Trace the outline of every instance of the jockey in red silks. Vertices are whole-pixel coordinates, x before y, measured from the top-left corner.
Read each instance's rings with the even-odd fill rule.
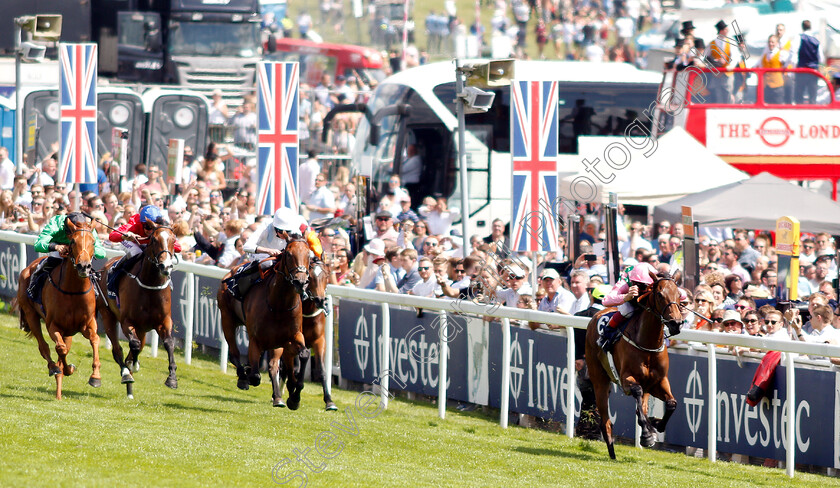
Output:
[[[642,262],[625,269],[612,289],[602,302],[605,307],[618,307],[618,312],[613,315],[598,340],[598,344],[606,353],[610,350],[615,341],[619,337],[618,333],[619,327],[624,321],[632,316],[635,311],[633,300],[645,292],[649,286],[653,284],[653,276],[657,273],[649,263]]]
[[[108,293],[112,298],[116,298],[116,287],[120,275],[126,270],[130,269],[139,258],[149,241],[149,236],[159,225],[168,225],[163,213],[157,206],[148,205],[141,208],[139,213],[131,216],[127,223],[120,226],[108,235],[111,242],[121,243],[126,249],[126,254],[110,268],[108,279]],[[174,247],[176,253],[181,252],[180,244],[176,241]]]

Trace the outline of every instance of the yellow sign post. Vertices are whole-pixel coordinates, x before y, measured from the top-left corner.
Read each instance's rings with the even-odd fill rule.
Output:
[[[798,300],[799,261],[800,249],[800,223],[797,218],[785,216],[777,220],[776,227],[776,249],[778,264],[776,298],[780,301]]]

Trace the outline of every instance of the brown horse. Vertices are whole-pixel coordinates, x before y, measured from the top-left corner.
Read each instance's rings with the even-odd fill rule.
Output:
[[[678,405],[672,394],[668,378],[669,359],[665,341],[664,329],[666,325],[671,336],[678,334],[683,320],[680,307],[680,292],[673,280],[665,278],[657,279],[649,290],[636,300],[641,310],[631,317],[619,341],[614,345],[612,353],[617,379],[613,374],[606,355],[597,345],[599,318],[606,313],[617,309],[611,308],[600,312],[590,321],[587,332],[585,352],[586,362],[595,393],[597,407],[601,417],[600,428],[611,458],[615,460],[614,441],[608,407],[611,381],[616,382],[627,395],[631,395],[636,401],[636,414],[638,422],[642,429],[642,445],[650,448],[655,442],[655,431],[664,432],[667,422]],[[666,403],[663,419],[648,419],[648,400],[650,394]]]
[[[81,332],[90,342],[93,352],[93,370],[88,383],[93,387],[101,387],[99,348],[99,339],[95,317],[96,301],[93,280],[89,277],[93,274],[94,240],[93,229],[86,223],[75,224],[68,220],[66,224],[67,235],[70,241],[68,254],[61,265],[51,271],[43,287],[40,306],[29,298],[27,291],[32,274],[39,263],[48,257],[36,259],[20,273],[17,296],[20,309],[20,328],[36,339],[41,355],[48,363],[49,374],[56,377],[56,399],[62,399],[62,381],[64,375],[71,376],[76,369],[75,365],[66,363],[74,334]],[[53,362],[49,348],[43,336],[41,324],[43,318],[48,334],[56,344],[58,362]]]
[[[284,359],[286,370],[291,372],[287,384],[289,391],[288,405],[290,409],[298,409],[303,384],[297,380],[302,377],[299,358],[309,359],[302,330],[302,297],[309,281],[309,247],[303,238],[284,236],[288,246],[275,260],[274,264],[264,280],[253,285],[241,303],[227,291],[227,284],[223,281],[217,294],[217,301],[221,314],[222,329],[229,347],[229,359],[236,368],[238,379],[237,386],[245,391],[251,386],[258,386],[261,381],[259,366],[263,351],[270,351],[269,370],[273,391],[272,400],[274,406],[281,407],[287,406],[282,399],[282,387],[280,383],[280,360]],[[239,325],[245,325],[249,339],[248,364],[242,364],[234,333]],[[224,278],[230,277],[234,270]],[[284,349],[288,353],[283,357]]]
[[[170,275],[175,264],[175,234],[168,226],[157,226],[149,236],[149,243],[144,250],[142,259],[126,271],[119,284],[117,301],[101,295],[97,301],[97,309],[103,321],[106,332],[113,346],[112,353],[121,370],[121,382],[125,384],[128,397],[133,398],[133,375],[139,368],[139,356],[145,344],[146,333],[154,329],[161,338],[169,360],[169,374],[164,384],[173,389],[177,388],[176,364],[174,357],[174,338],[172,334],[171,303],[171,282]],[[119,341],[118,320],[123,333],[129,340],[129,353],[125,361]],[[105,265],[100,280],[101,290],[107,290],[107,273],[119,258],[114,258]]]
[[[310,268],[310,279],[306,297],[302,303],[303,310],[302,329],[305,340],[306,348],[312,348],[314,359],[312,366],[313,375],[316,382],[319,378],[322,384],[324,399],[327,411],[333,411],[338,409],[332,400],[327,387],[327,378],[324,374],[325,368],[325,356],[326,346],[325,333],[326,313],[331,312],[323,309],[326,299],[326,288],[328,281],[328,271],[323,263],[313,261]],[[301,376],[296,379],[299,384],[303,384],[303,373],[309,358],[303,358],[299,370]],[[290,353],[284,351],[284,363],[290,360],[286,357]],[[285,377],[286,372],[285,367],[281,372],[281,377]]]

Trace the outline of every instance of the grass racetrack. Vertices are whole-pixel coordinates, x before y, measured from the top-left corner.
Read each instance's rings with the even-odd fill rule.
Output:
[[[543,487],[554,486],[688,486],[840,486],[839,479],[800,473],[792,481],[780,470],[691,458],[683,455],[616,445],[618,461],[610,462],[603,443],[567,439],[564,435],[516,427],[501,430],[494,416],[448,410],[446,420],[438,419],[436,406],[397,399],[375,418],[364,418],[353,406],[359,392],[332,390],[339,412],[325,412],[319,385],[307,383],[299,411],[271,407],[271,388],[263,374],[263,385],[244,392],[236,388],[234,374],[223,375],[215,362],[196,356],[190,366],[183,365],[181,352],[177,354],[179,390],[170,390],[162,384],[166,376],[165,351],[153,359],[145,349],[135,384],[135,400],[128,400],[109,350],[101,349],[103,386],[97,390],[87,386],[91,359],[90,344],[77,334],[69,357],[79,370],[64,380],[64,400],[54,400],[55,385],[35,344],[17,329],[18,318],[2,314],[0,318],[0,439],[4,442],[0,462],[0,487],[65,486],[275,487],[271,471],[287,457],[290,463],[277,469],[277,480],[289,486],[321,486],[340,487],[373,486]],[[294,449],[306,456],[312,468],[295,459]],[[322,458],[316,450],[317,446],[331,459]]]

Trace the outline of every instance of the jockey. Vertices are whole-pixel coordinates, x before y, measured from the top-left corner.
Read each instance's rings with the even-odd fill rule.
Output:
[[[267,225],[261,230],[254,233],[243,246],[244,251],[253,255],[254,260],[238,269],[235,274],[226,280],[228,291],[237,299],[241,301],[249,289],[256,281],[259,276],[260,262],[267,257],[276,257],[285,249],[288,239],[297,235],[305,238],[311,250],[317,259],[322,255],[322,247],[316,233],[309,228],[308,223],[292,209],[283,207],[277,210],[274,215],[271,224]],[[264,266],[270,267],[273,263],[267,262]]]
[[[35,251],[41,253],[49,253],[48,257],[40,262],[33,273],[27,291],[30,298],[40,304],[40,293],[43,281],[49,273],[61,263],[63,258],[68,257],[70,250],[70,240],[67,234],[67,221],[72,222],[77,225],[87,222],[87,218],[78,212],[73,212],[66,215],[56,215],[49,220],[39,235],[34,245]],[[105,250],[96,233],[93,231],[94,241],[94,259],[101,259],[105,257]]]
[[[633,300],[643,294],[654,281],[653,276],[657,273],[650,264],[643,262],[626,268],[621,274],[617,282],[607,296],[603,298],[602,304],[606,307],[618,306],[618,313],[614,314],[598,339],[598,344],[605,352],[609,352],[618,336],[619,326],[634,313],[635,307]]]
[[[130,269],[138,260],[149,241],[149,235],[153,232],[157,225],[166,225],[166,220],[161,209],[153,205],[148,205],[141,208],[139,213],[132,216],[127,222],[109,234],[109,241],[121,244],[126,248],[126,254],[110,268],[107,286],[108,292],[111,299],[116,297],[119,278],[123,272]],[[176,241],[174,247],[175,252],[181,252],[180,244]]]

